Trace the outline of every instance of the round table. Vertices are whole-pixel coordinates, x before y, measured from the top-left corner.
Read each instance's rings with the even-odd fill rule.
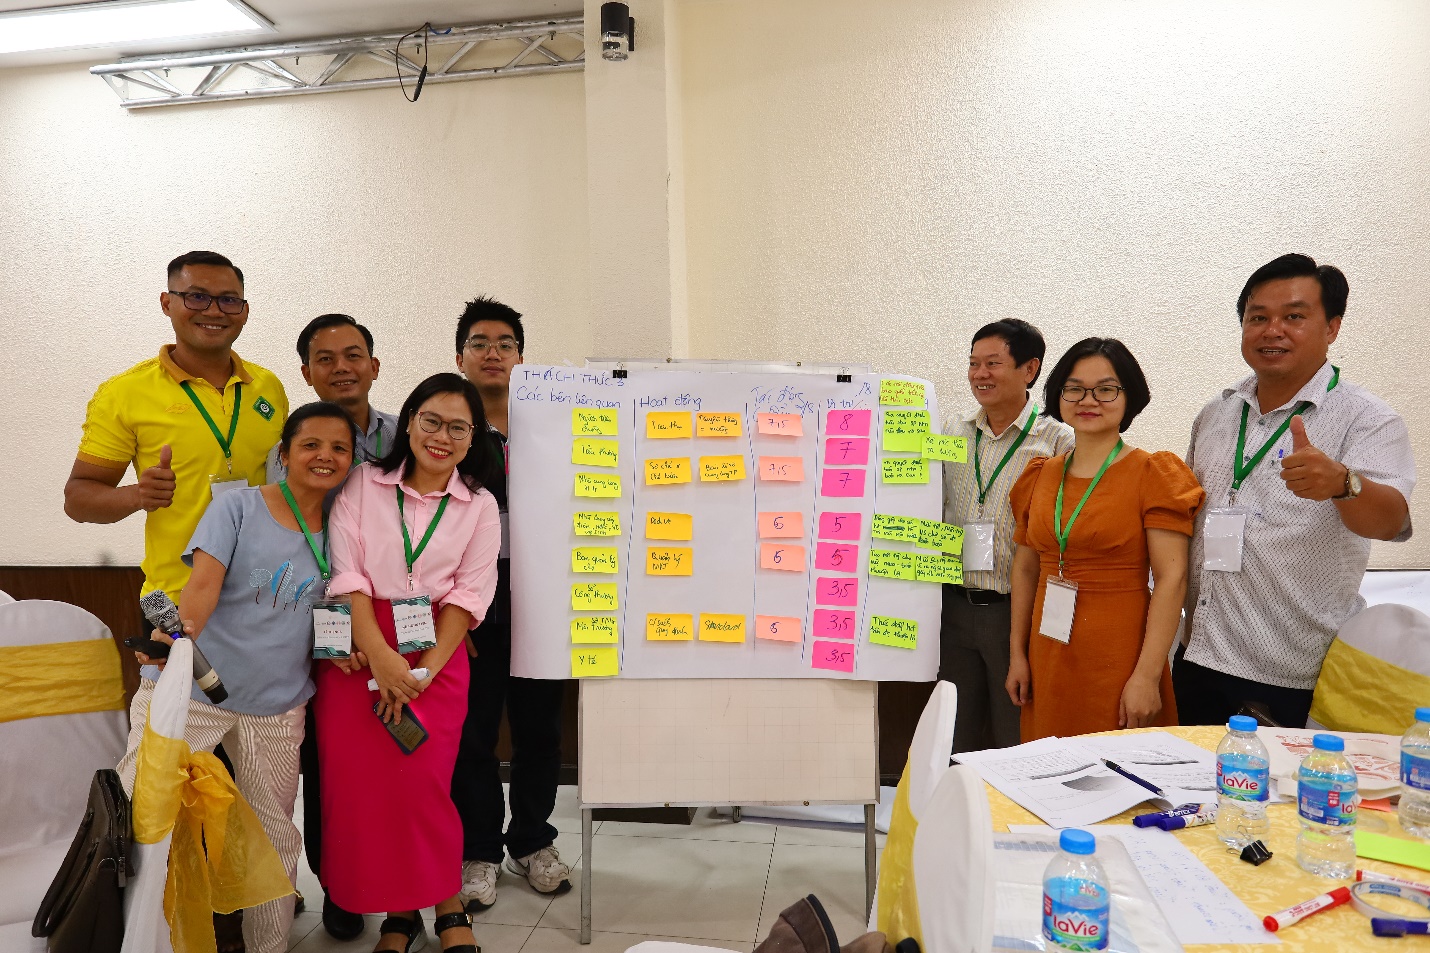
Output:
[[[1270,832],[1263,840],[1274,857],[1257,868],[1245,862],[1217,839],[1213,824],[1183,830],[1171,835],[1176,837],[1238,896],[1258,918],[1272,914],[1347,883],[1313,876],[1301,870],[1295,859],[1295,842],[1299,827],[1295,801],[1269,805]],[[1416,950],[1430,949],[1430,937],[1377,938],[1371,933],[1370,920],[1347,904],[1318,914],[1278,932],[1279,944],[1196,944],[1187,946],[1188,953],[1338,953],[1373,948]],[[1006,831],[1009,824],[1043,824],[1041,819],[986,785],[995,831]],[[1226,732],[1218,725],[1118,731],[1110,734],[1131,734],[1155,730],[1171,733],[1213,752]],[[1430,885],[1430,872],[1361,858],[1356,866]],[[1405,837],[1394,814],[1366,811],[1367,824],[1380,828],[1375,819],[1385,821],[1387,834]],[[1156,809],[1146,803],[1101,823],[1130,824],[1133,816]]]

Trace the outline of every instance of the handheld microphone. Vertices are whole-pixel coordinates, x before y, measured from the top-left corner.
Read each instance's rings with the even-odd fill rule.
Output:
[[[176,638],[183,638],[182,624],[177,607],[164,590],[154,590],[140,600],[140,607],[146,619],[158,629]],[[229,696],[218,674],[200,650],[195,641],[190,640],[193,651],[193,676],[198,686],[213,704],[218,705]]]

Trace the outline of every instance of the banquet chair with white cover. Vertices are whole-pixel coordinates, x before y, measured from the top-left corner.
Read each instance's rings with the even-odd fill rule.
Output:
[[[1366,607],[1342,626],[1328,651],[1317,682],[1307,727],[1347,732],[1364,732],[1399,735],[1413,723],[1415,707],[1425,705],[1430,691],[1430,615],[1409,606],[1387,603]]]

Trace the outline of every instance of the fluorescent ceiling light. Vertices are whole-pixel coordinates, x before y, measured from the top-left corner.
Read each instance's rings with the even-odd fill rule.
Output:
[[[184,39],[229,34],[273,31],[272,24],[239,0],[108,0],[101,2],[0,13],[0,54],[42,50],[113,46],[129,43]]]

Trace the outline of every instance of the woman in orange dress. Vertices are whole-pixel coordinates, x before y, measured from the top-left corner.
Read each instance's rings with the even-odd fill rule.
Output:
[[[1006,688],[1021,710],[1021,740],[1177,723],[1168,656],[1178,625],[1186,587],[1188,552],[1194,516],[1206,496],[1189,468],[1174,454],[1129,448],[1120,436],[1151,400],[1147,382],[1134,356],[1116,339],[1088,338],[1073,346],[1059,361],[1046,383],[1046,413],[1071,425],[1077,441],[1071,454],[1031,460],[1009,496],[1017,525],[1011,599],[1011,659]]]

